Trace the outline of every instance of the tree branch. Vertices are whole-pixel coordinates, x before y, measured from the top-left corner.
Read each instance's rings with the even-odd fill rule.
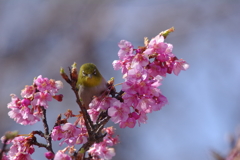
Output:
[[[88,141],[84,144],[82,146],[78,151],[79,152],[75,152],[73,156],[77,159],[81,159],[86,160],[89,158],[85,158],[85,154],[94,143],[99,143],[103,141],[103,139],[106,135],[106,133],[102,135],[102,130],[111,117],[107,115],[107,111],[105,111],[101,112],[95,124],[94,125],[86,109],[82,104],[79,97],[78,93],[78,89],[76,85],[77,81],[77,73],[76,66],[75,62],[72,68],[68,67],[70,74],[70,79],[66,74],[62,68],[61,71],[61,75],[66,82],[70,85],[74,93],[76,98],[76,102],[81,110],[85,123],[88,133]],[[108,83],[109,92],[112,96],[112,97],[122,101],[122,96],[124,92],[125,91],[119,91],[121,92],[117,93],[113,85],[113,80],[112,83]]]
[[[49,151],[52,151],[50,152],[54,153],[52,148],[52,144],[51,133],[49,135],[49,129],[47,121],[46,112],[46,108],[45,110],[43,106],[41,106],[42,112],[43,112],[42,116],[42,120],[44,128],[44,138],[46,139],[47,145],[46,149]]]
[[[5,139],[0,153],[0,159],[2,159],[4,151],[5,152],[6,152],[6,148],[8,139]]]

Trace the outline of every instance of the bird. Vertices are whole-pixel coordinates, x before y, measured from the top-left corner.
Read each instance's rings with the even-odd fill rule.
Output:
[[[94,96],[98,97],[99,96],[105,91],[108,89],[107,84],[107,82],[101,74],[97,68],[95,64],[91,63],[85,63],[80,67],[79,71],[77,84],[76,84],[79,91],[78,90],[79,97],[83,105],[86,109],[89,109],[89,105],[91,102]]]

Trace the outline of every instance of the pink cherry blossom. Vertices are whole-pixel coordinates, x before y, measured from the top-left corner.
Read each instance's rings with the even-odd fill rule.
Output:
[[[39,75],[34,81],[35,85],[36,83],[37,88],[40,92],[44,92],[44,91],[48,90],[49,86],[48,87],[49,84],[48,83],[49,79],[47,78],[42,78],[42,75]]]
[[[14,94],[9,95],[11,96],[11,101],[12,102],[8,103],[7,108],[11,109],[16,108],[21,108],[21,104],[22,104],[20,99]]]
[[[33,146],[28,144],[27,138],[26,138],[22,136],[17,136],[19,137],[15,137],[11,142],[14,144],[10,147],[9,153],[8,151],[8,155],[9,159],[20,160],[24,159],[28,160],[32,160],[33,159],[29,156],[34,152],[34,150]]]
[[[20,113],[22,117],[16,120],[17,123],[24,125],[32,125],[39,121],[40,121],[40,120],[39,116],[34,114],[33,112],[34,111],[29,108],[30,107],[23,106],[19,112]]]
[[[76,143],[74,144],[83,144],[87,142],[87,135],[86,137],[87,130],[84,131],[86,132],[82,132],[86,134],[79,134],[76,139]]]
[[[129,42],[125,40],[121,40],[118,45],[120,49],[118,53],[118,55],[120,59],[121,60],[125,58],[125,56],[131,55],[133,51],[133,45]]]
[[[145,69],[140,66],[139,68],[136,67],[129,69],[127,75],[125,79],[126,79],[126,81],[128,80],[133,81],[133,79],[139,80],[137,81],[139,82],[143,80],[146,80],[147,76],[148,78],[148,74],[146,70],[147,69]]]
[[[94,109],[92,110],[87,111],[91,114],[94,114],[93,117],[98,116],[97,112],[100,113],[100,111],[105,110],[107,110],[111,105],[111,104],[115,102],[116,100],[115,98],[109,97],[105,96],[107,97],[101,98],[103,97],[95,97],[91,102],[89,105],[90,109]]]
[[[49,93],[54,96],[59,90],[60,89],[64,88],[63,87],[63,83],[60,81],[56,81],[52,79],[51,78],[48,82],[49,87],[48,90]]]
[[[166,77],[167,71],[167,65],[166,67],[165,63],[160,62],[155,60],[155,61],[150,64],[149,63],[149,67],[148,72],[150,76],[154,77],[159,75],[165,77]]]
[[[137,54],[133,59],[131,64],[131,68],[137,68],[146,67],[144,66],[148,65],[149,61],[149,58],[147,54],[141,53],[143,54]]]
[[[61,128],[63,131],[65,140],[60,144],[62,144],[64,142],[68,144],[69,145],[74,145],[76,142],[77,137],[81,132],[81,130],[74,125],[70,123],[68,123],[64,124]]]
[[[102,110],[106,110],[110,107],[111,103],[114,103],[112,102],[116,101],[116,99],[111,97],[107,97],[107,96],[105,97],[94,97],[94,98],[89,105],[90,109],[95,109],[99,111]]]
[[[129,117],[126,121],[121,121],[120,124],[120,128],[126,128],[124,127],[134,128],[134,127],[136,123],[136,122],[135,118],[133,118]]]
[[[119,60],[114,60],[112,64],[113,64],[113,66],[114,70],[118,70],[122,68],[122,62]]]
[[[173,47],[173,45],[168,43],[164,43],[167,44],[167,49],[166,47],[165,53],[169,55],[170,57],[174,57],[174,54],[172,53]]]
[[[91,155],[91,156],[95,157],[99,157],[99,158],[108,160],[112,159],[113,156],[115,156],[115,152],[114,148],[109,148],[104,145],[102,145],[102,143],[97,144],[95,143],[88,151]]]
[[[104,142],[107,146],[111,146],[115,145],[119,143],[119,136],[112,137],[112,135],[108,135],[104,137]]]
[[[155,38],[151,39],[151,41],[149,43],[147,47],[149,47],[145,50],[144,54],[145,53],[149,55],[155,53],[156,53],[160,54],[165,52],[168,46],[165,42],[164,44],[164,37],[159,35],[158,34]]]
[[[174,64],[173,69],[174,74],[177,75],[179,74],[181,70],[187,70],[189,67],[190,66],[186,63],[187,62],[182,59],[178,59],[180,60],[175,60]]]
[[[99,104],[99,109],[106,110],[113,104],[111,103],[113,103],[117,100],[115,98],[109,97],[104,97],[104,99],[102,99],[100,105]]]
[[[137,91],[137,84],[135,82],[137,81],[133,79],[129,79],[131,80],[128,80],[122,84],[122,90],[129,94],[136,94],[137,93],[136,89]]]
[[[93,122],[94,123],[96,123],[98,117],[100,113],[100,111],[96,109],[92,108],[91,108],[87,110],[88,114],[89,114],[91,119]]]
[[[53,85],[55,89],[56,87],[57,92],[58,90],[63,88],[63,83],[62,82],[58,80],[59,81],[55,81],[54,85]]]
[[[146,113],[144,112],[140,112],[140,114],[138,115],[140,115],[138,119],[139,126],[140,126],[140,122],[141,123],[145,124],[146,123],[148,118],[147,117]]]
[[[131,64],[134,57],[134,55],[132,54],[130,55],[125,56],[123,60],[115,61],[113,63],[114,69],[117,70],[121,68],[123,70],[121,70],[124,75],[128,70],[129,69],[131,68]]]
[[[65,143],[69,145],[72,146],[76,144],[78,144],[85,143],[87,140],[87,131],[84,127],[80,128],[79,128],[74,125],[70,123],[65,123],[65,124],[60,127],[61,126],[55,126],[53,130],[51,136],[54,141],[63,139],[63,141],[58,145],[63,145],[61,144]]]
[[[115,128],[111,127],[108,127],[103,129],[107,134],[103,139],[103,141],[99,143],[94,143],[90,148],[88,151],[91,156],[94,159],[104,159],[109,160],[107,159],[112,159],[113,156],[115,156],[115,152],[113,148],[109,148],[109,146],[112,146],[117,144],[118,142],[119,144],[119,138],[118,136],[114,136],[115,130]]]
[[[144,81],[139,82],[141,83],[136,84],[136,86],[137,90],[136,90],[139,95],[147,95],[151,94],[150,90],[152,86],[151,87],[152,83],[151,80],[146,80]]]
[[[108,134],[104,137],[102,144],[103,143],[107,146],[112,146],[117,144],[118,142],[119,144],[119,136],[114,136],[115,132],[116,129],[112,127],[106,127],[108,128],[104,128],[103,131],[104,131]]]
[[[128,117],[129,112],[130,114],[130,108],[127,106],[123,104],[119,101],[115,101],[108,110],[108,114],[111,118],[111,119],[114,123],[118,123],[122,121],[125,121]]]
[[[52,96],[47,92],[46,91],[44,92],[38,92],[34,94],[34,100],[32,101],[32,105],[35,106],[43,106],[46,110],[48,107],[48,101],[51,101],[52,100]]]
[[[136,112],[133,112],[129,114],[129,117],[136,119],[135,120],[139,119],[140,115]],[[138,110],[138,112],[139,112],[139,111]]]
[[[22,98],[21,103],[23,106],[27,106],[31,105],[31,100],[29,99],[23,99]]]
[[[69,155],[64,153],[63,151],[59,150],[55,155],[54,160],[72,160],[72,159]]]
[[[61,81],[56,81],[52,79],[44,78],[42,78],[42,75],[39,75],[34,81],[35,85],[36,83],[37,89],[41,92],[46,92],[46,91],[52,95],[53,95],[54,97],[55,93],[57,93],[59,89],[63,88],[63,85]]]
[[[21,92],[21,96],[24,98],[32,98],[34,93],[35,93],[35,89],[36,90],[34,86],[32,85],[28,86],[27,84],[25,87]]]
[[[61,126],[55,126],[52,131],[51,136],[52,140],[57,141],[57,140],[61,140],[64,136],[63,131],[61,128]]]
[[[126,93],[121,97],[124,99],[124,103],[129,106],[136,106],[138,103],[139,97],[136,93],[135,95],[136,92],[132,94]]]
[[[33,110],[28,107],[29,103],[30,105],[30,101],[31,100],[27,99],[20,100],[16,95],[12,94],[12,103],[11,101],[8,105],[8,108],[12,110],[8,112],[9,117],[13,119],[18,123],[22,125],[30,125],[34,124],[40,120],[39,117],[39,116],[34,115],[34,114]]]
[[[115,150],[113,148],[109,148],[109,146],[112,146],[117,144],[118,142],[119,144],[119,138],[118,136],[114,136],[115,130],[113,127],[108,127],[103,129],[107,134],[103,139],[103,141],[99,143],[94,143],[90,148],[88,151],[88,152],[94,160],[95,159],[104,159],[109,160],[107,159],[112,159],[113,156],[115,156]]]
[[[30,156],[29,154],[22,152],[24,153],[21,152],[19,152],[15,154],[15,156],[10,158],[10,160],[33,160]]]
[[[158,95],[160,96],[154,97],[155,103],[156,104],[152,107],[153,109],[153,111],[155,111],[159,110],[168,103],[168,101],[166,97],[164,95],[160,94]]]
[[[89,108],[92,109],[100,110],[98,109],[101,107],[99,107],[101,103],[102,99],[99,97],[94,97],[90,104],[89,103]]]
[[[112,135],[116,133],[115,132],[116,129],[112,127],[106,127],[108,128],[104,128],[103,131],[105,131],[108,135]]]
[[[154,100],[150,98],[144,97],[140,98],[140,99],[137,106],[135,107],[138,111],[142,111],[146,113],[151,113],[152,112],[151,107],[152,103],[153,105]]]

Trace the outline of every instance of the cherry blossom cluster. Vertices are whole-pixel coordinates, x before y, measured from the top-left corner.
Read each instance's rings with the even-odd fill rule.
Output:
[[[71,156],[65,153],[65,151],[69,148],[63,150],[59,150],[55,155],[54,160],[72,160]]]
[[[125,81],[122,85],[122,91],[124,92],[120,100],[113,97],[105,96],[104,94],[100,97],[95,97],[92,101],[89,106],[88,113],[95,124],[100,113],[107,110],[109,115],[114,123],[118,123],[121,129],[127,127],[131,128],[135,127],[136,123],[146,123],[147,119],[147,114],[161,109],[168,102],[166,97],[163,95],[158,87],[161,85],[162,77],[166,77],[166,73],[170,74],[173,72],[176,76],[181,72],[179,71],[188,69],[189,65],[182,59],[178,59],[172,52],[173,46],[170,44],[164,42],[164,37],[161,35],[157,35],[156,37],[152,38],[150,42],[146,41],[144,47],[138,47],[136,50],[131,43],[125,40],[121,40],[118,45],[120,49],[118,53],[119,60],[113,61],[113,66],[115,70],[123,69],[122,70],[123,77]]]
[[[112,127],[108,127],[103,129],[107,134],[104,138],[102,142],[98,143],[94,143],[94,144],[88,151],[92,157],[92,159],[99,159],[99,158],[104,160],[107,159],[112,159],[113,156],[115,156],[115,152],[114,148],[110,148],[110,147],[119,143],[119,137],[117,136],[114,137],[115,131],[116,130]]]
[[[9,150],[7,155],[4,155],[3,160],[24,160],[22,159],[30,160],[34,160],[31,158],[31,154],[33,154],[35,150],[33,146],[29,142],[29,137],[19,136],[18,136],[11,140],[8,140],[7,143],[8,144],[12,143],[12,145]],[[2,137],[1,140],[3,141],[5,137]]]
[[[55,141],[59,140],[64,139],[59,145],[63,145],[61,144],[65,143],[70,146],[72,146],[76,144],[80,144],[85,143],[87,142],[87,138],[88,134],[87,135],[87,130],[83,124],[80,128],[70,123],[65,123],[65,124],[61,126],[57,126],[53,128],[51,136],[53,138],[51,139]]]
[[[152,38],[150,42],[145,41],[145,46],[134,49],[133,45],[129,42],[125,40],[120,41],[118,45],[120,49],[118,53],[119,59],[114,61],[113,64],[114,69],[117,70],[121,69],[125,81],[122,85],[122,91],[124,91],[122,98],[124,102],[119,102],[111,105],[108,110],[108,114],[111,118],[112,121],[119,124],[121,128],[128,127],[132,128],[135,126],[136,122],[141,123],[146,123],[147,118],[146,114],[159,110],[167,103],[167,98],[163,95],[158,87],[161,85],[162,77],[165,77],[167,73],[171,75],[172,71],[175,75],[179,74],[181,70],[185,70],[190,66],[182,59],[178,59],[172,52],[173,45],[164,42],[164,37],[161,35],[157,35],[156,37]]]
[[[99,160],[112,159],[113,156],[115,156],[115,152],[114,148],[109,148],[118,143],[119,143],[119,138],[118,136],[114,136],[115,132],[113,127],[108,127],[103,129],[103,132],[106,132],[106,136],[104,138],[102,142],[93,144],[88,151],[89,155],[91,160]],[[74,151],[74,147],[71,147],[72,144],[62,150],[59,150],[55,155],[54,160],[64,159],[65,160],[72,160],[71,156],[69,154],[70,154]],[[76,132],[75,129],[74,132]],[[67,125],[69,125],[68,123]],[[67,152],[68,150],[68,153]]]
[[[39,121],[42,116],[42,111],[39,107],[44,107],[46,110],[48,107],[48,102],[52,100],[52,98],[57,99],[55,100],[61,101],[62,99],[62,95],[56,95],[56,94],[63,86],[62,82],[60,81],[56,81],[52,79],[44,78],[43,79],[41,74],[35,79],[34,80],[33,85],[28,86],[27,84],[24,89],[21,91],[21,95],[23,99],[18,98],[15,94],[11,94],[12,99],[10,103],[9,102],[7,107],[12,110],[7,114],[18,123],[22,125],[30,125],[34,124]]]

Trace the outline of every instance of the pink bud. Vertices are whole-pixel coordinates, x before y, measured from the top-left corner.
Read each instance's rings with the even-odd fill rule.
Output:
[[[54,157],[54,153],[53,153],[49,151],[50,152],[46,152],[45,155],[45,157],[48,159],[53,159]]]
[[[63,97],[63,96],[64,95],[61,94],[53,96],[53,98],[60,102],[62,101]]]

